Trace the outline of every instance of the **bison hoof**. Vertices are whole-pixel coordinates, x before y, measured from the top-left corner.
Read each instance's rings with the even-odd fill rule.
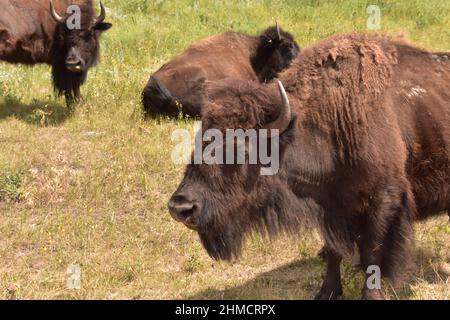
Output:
[[[363,292],[362,300],[384,300],[384,296],[382,294],[380,290],[373,290],[365,289]]]
[[[328,256],[326,247],[323,247],[319,252],[317,256],[319,256],[317,257],[323,261],[327,261]]]
[[[329,287],[324,286],[320,291],[315,297],[315,300],[335,300],[342,296],[343,294],[342,288],[341,286]]]

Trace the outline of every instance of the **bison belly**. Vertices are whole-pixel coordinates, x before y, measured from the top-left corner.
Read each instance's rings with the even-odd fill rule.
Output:
[[[422,219],[450,210],[450,104],[450,68],[443,67],[450,66],[450,62],[443,60],[436,61],[432,55],[418,58],[410,58],[415,66],[404,66],[402,77],[402,86],[397,88],[396,106],[400,124],[402,128],[404,139],[409,151],[407,166],[408,175],[412,185],[419,216]],[[406,71],[410,69],[414,70],[422,64],[424,70],[415,73]]]

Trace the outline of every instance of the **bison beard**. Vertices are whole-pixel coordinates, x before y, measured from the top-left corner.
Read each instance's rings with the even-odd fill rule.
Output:
[[[292,235],[298,235],[301,230],[307,231],[313,225],[317,225],[317,222],[323,217],[323,213],[321,209],[315,202],[310,199],[300,199],[290,192],[286,186],[282,186],[281,181],[279,186],[267,200],[261,201],[258,207],[253,206],[241,207],[239,213],[228,219],[224,219],[223,213],[229,211],[230,205],[230,201],[223,199],[221,208],[209,201],[206,201],[204,210],[210,218],[204,220],[213,222],[201,225],[198,231],[200,239],[206,251],[213,259],[230,261],[239,257],[241,253],[242,246],[247,235],[254,231],[258,232],[265,236],[274,237],[282,233],[286,233]],[[276,187],[276,185],[272,185],[272,188]]]
[[[58,95],[64,95],[66,98],[66,102],[70,105],[75,102],[79,103],[81,96],[80,91],[80,87],[85,83],[87,76],[87,71],[83,71],[78,73],[68,71],[63,60],[59,62],[54,64],[52,68],[52,76],[54,88]]]

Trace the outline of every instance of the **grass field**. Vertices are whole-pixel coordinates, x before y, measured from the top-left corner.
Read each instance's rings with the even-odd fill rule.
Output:
[[[242,259],[233,263],[214,262],[206,255],[195,234],[171,219],[166,208],[167,201],[181,179],[184,167],[173,165],[170,160],[172,145],[170,138],[173,129],[193,127],[189,120],[154,119],[144,120],[141,113],[140,94],[151,72],[191,43],[203,37],[231,29],[256,34],[277,19],[284,28],[292,32],[303,47],[335,33],[366,29],[368,4],[378,4],[381,10],[381,31],[391,33],[405,32],[414,43],[436,51],[450,51],[450,2],[446,0],[353,1],[287,0],[198,1],[194,0],[104,0],[113,27],[103,38],[102,63],[91,72],[87,83],[82,89],[86,101],[72,112],[52,93],[49,66],[27,67],[0,63],[0,298],[7,299],[168,299],[175,298],[310,299],[320,287],[324,264],[316,257],[321,245],[320,238],[313,233],[294,239],[283,237],[271,242],[255,235],[247,242]],[[450,299],[450,282],[445,262],[450,262],[450,225],[446,216],[416,225],[416,268],[403,288],[395,290],[385,287],[386,295],[392,299]],[[348,261],[344,267],[344,291],[346,300],[359,298],[363,280]],[[80,290],[67,290],[67,267],[73,264],[79,265],[82,273]]]

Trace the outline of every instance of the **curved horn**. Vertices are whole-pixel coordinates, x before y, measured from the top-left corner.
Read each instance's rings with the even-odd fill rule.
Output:
[[[96,23],[101,23],[105,20],[106,16],[106,10],[101,1],[100,0],[100,5],[101,11],[99,16],[95,19],[95,23],[98,24]]]
[[[289,126],[292,120],[292,112],[288,96],[281,81],[278,81],[278,85],[281,98],[282,102],[282,106],[278,118],[274,121],[268,124],[262,129],[268,129],[268,137],[272,138],[281,135]],[[274,129],[278,129],[279,131],[278,135],[276,134],[272,134],[271,130],[276,130]]]
[[[56,22],[60,23],[64,21],[64,18],[59,15],[56,11],[53,4],[53,0],[51,0],[49,1],[50,7],[50,11],[52,16]]]
[[[276,26],[278,38],[278,40],[281,40],[282,39],[281,36],[280,28],[278,23],[276,20]]]

